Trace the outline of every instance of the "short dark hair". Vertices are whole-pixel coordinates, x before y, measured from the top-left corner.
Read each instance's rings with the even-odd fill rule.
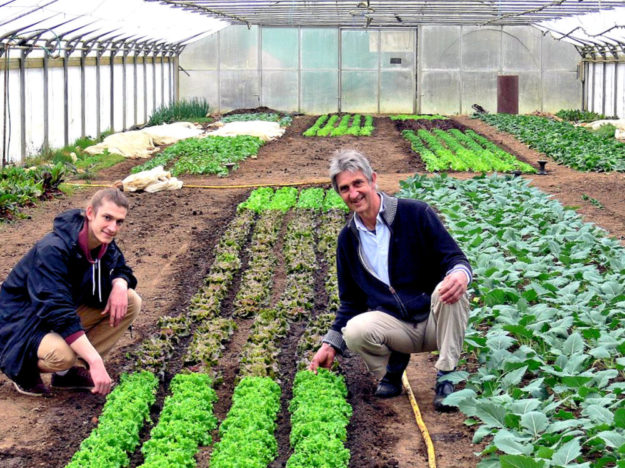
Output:
[[[332,157],[329,171],[333,189],[338,192],[338,187],[336,179],[339,174],[344,171],[355,172],[361,171],[368,181],[371,183],[373,179],[373,171],[367,158],[359,151],[352,149],[345,149],[341,150],[337,150]]]
[[[129,206],[129,202],[126,196],[119,189],[115,188],[105,188],[97,191],[91,198],[88,204],[90,206],[93,208],[94,212],[97,212],[100,206],[103,204],[104,200],[108,200],[118,206],[124,208],[128,210]]]

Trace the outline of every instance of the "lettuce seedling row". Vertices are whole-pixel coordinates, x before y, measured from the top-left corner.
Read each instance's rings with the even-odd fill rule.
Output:
[[[322,208],[329,221],[325,231],[336,233],[345,220],[345,210],[334,208],[343,202],[331,192],[316,188],[300,191],[293,188],[282,188],[275,191],[263,189],[255,191],[241,205],[216,248],[215,259],[204,282],[185,313],[175,317],[165,316],[159,320],[159,329],[136,354],[137,372],[123,379],[146,375],[152,378],[152,399],[144,404],[144,415],[153,401],[157,375],[164,379],[174,349],[187,346],[187,352],[183,354],[185,368],[172,379],[162,409],[141,449],[145,466],[195,466],[195,454],[203,447],[211,447],[211,431],[218,440],[211,450],[210,466],[267,466],[277,455],[277,442],[273,434],[282,391],[278,379],[278,360],[281,338],[285,336],[292,321],[309,320],[313,305],[318,241],[316,234]],[[241,294],[248,286],[246,279],[248,272],[258,267],[253,258],[276,259],[274,248],[283,230],[282,255],[286,280],[276,305],[268,302],[269,295],[257,302],[249,316],[253,321],[245,344],[239,355],[239,381],[234,390],[232,407],[216,433],[217,422],[212,409],[216,396],[213,388],[220,379],[215,371],[224,347],[236,329],[236,322],[230,317],[221,316],[221,305],[242,265],[241,253],[249,237],[250,258],[232,307],[235,315],[240,308]],[[343,419],[325,442],[317,437],[314,444],[324,443],[328,448],[327,458],[345,467],[349,459],[349,450],[344,448],[345,430],[351,409],[345,401],[346,390],[338,393],[331,409],[342,408]],[[126,466],[139,441],[138,433],[146,417],[138,423],[134,422],[134,443],[123,447],[108,466]],[[302,380],[332,382],[333,388],[345,388],[340,376],[303,372],[310,375]],[[289,466],[316,466],[312,460],[306,465],[307,444],[299,437],[296,461],[289,461]],[[333,240],[327,239],[323,246],[326,257],[335,249],[336,235]],[[310,346],[299,356],[302,367],[308,364],[311,354]],[[103,430],[99,425],[84,443],[86,447]],[[119,402],[118,393],[125,387],[121,385],[107,399]],[[323,407],[308,411],[324,419]],[[273,269],[266,287],[271,291],[273,280]],[[75,455],[76,460],[84,460],[84,450]],[[304,412],[308,402],[298,403]],[[288,217],[286,228],[280,227]]]

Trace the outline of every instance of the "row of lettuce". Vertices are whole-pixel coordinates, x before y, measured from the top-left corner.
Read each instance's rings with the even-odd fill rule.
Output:
[[[97,426],[75,454],[68,467],[126,467],[141,441],[139,433],[149,420],[150,409],[154,404],[159,380],[170,368],[174,349],[187,346],[183,369],[172,380],[160,414],[141,450],[145,467],[194,467],[199,449],[210,450],[210,467],[266,467],[277,457],[278,449],[274,434],[281,396],[287,390],[278,383],[278,360],[283,339],[293,321],[310,320],[314,302],[314,276],[318,268],[317,248],[324,260],[336,244],[328,238],[339,230],[345,219],[345,206],[335,192],[316,188],[299,191],[291,186],[275,190],[268,188],[257,189],[242,203],[216,248],[215,259],[203,285],[192,299],[188,310],[179,317],[161,317],[159,331],[147,339],[135,353],[136,372],[122,376],[120,383],[107,398]],[[347,391],[342,375],[323,370],[316,374],[305,370],[330,314],[325,314],[312,320],[297,349],[300,368],[292,382],[293,397],[288,407],[291,417],[291,454],[285,466],[292,468],[324,466],[348,467],[350,451],[344,446],[351,409],[346,400]],[[247,340],[239,354],[239,371],[230,409],[220,425],[213,411],[216,395],[214,388],[219,380],[218,362],[236,327],[234,319],[251,320]],[[280,243],[286,278],[281,291],[274,291],[272,283],[277,247]],[[228,296],[237,273],[242,273],[239,289],[233,302],[231,317],[222,316],[221,302]],[[330,306],[339,304],[335,279],[326,283]],[[242,271],[244,247],[249,237],[249,260],[246,271]],[[320,226],[320,219],[328,221],[328,226]],[[213,445],[212,434],[218,439]]]
[[[450,376],[457,382],[465,382],[464,388],[446,399],[446,403],[458,407],[468,418],[466,423],[475,428],[474,442],[485,444],[479,467],[572,467],[625,466],[625,403],[623,399],[625,358],[625,252],[619,242],[592,224],[583,223],[578,215],[518,178],[482,177],[464,181],[438,176],[433,178],[415,177],[403,182],[401,196],[427,201],[436,207],[470,259],[475,271],[473,307],[465,343],[472,372],[458,371]]]

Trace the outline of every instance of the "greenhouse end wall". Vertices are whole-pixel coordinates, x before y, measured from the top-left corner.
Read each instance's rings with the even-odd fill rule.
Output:
[[[492,111],[497,109],[497,75],[519,75],[519,113],[537,111],[554,112],[563,108],[580,108],[582,101],[582,87],[577,78],[578,53],[572,45],[552,38],[529,26],[491,27],[444,26],[425,26],[418,28],[375,29],[258,27],[231,26],[204,39],[188,45],[180,56],[179,86],[180,98],[205,97],[214,111],[223,112],[238,108],[265,106],[283,111],[316,114],[332,112],[407,113],[411,112],[461,114],[471,113],[473,103]]]

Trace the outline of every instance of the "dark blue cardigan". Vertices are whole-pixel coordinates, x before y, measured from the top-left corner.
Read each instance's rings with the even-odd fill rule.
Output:
[[[461,264],[471,269],[468,260],[455,241],[447,231],[431,207],[424,202],[408,199],[399,199],[383,194],[385,209],[381,216],[391,231],[388,258],[390,287],[378,279],[366,264],[365,256],[360,251],[360,241],[353,217],[348,222],[339,235],[337,250],[337,262],[339,293],[341,304],[331,329],[323,340],[342,351],[344,347],[341,332],[347,321],[356,315],[369,310],[383,311],[401,320],[416,323],[426,320],[430,312],[431,294],[436,286],[454,266]]]

